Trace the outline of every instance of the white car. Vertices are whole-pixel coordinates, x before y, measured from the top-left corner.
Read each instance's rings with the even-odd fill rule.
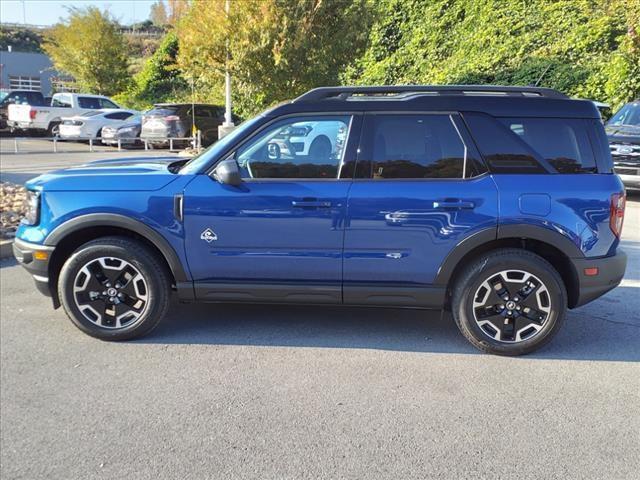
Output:
[[[140,115],[140,112],[131,110],[116,109],[92,110],[83,114],[70,117],[63,117],[59,129],[59,138],[68,140],[87,139],[101,137],[102,128],[106,126],[121,126],[126,122],[130,122],[136,115]]]

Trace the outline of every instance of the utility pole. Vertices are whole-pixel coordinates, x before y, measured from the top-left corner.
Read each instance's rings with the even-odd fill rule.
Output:
[[[230,46],[229,33],[226,40],[226,54],[225,77],[225,119],[223,124],[219,128],[219,138],[220,138],[229,133],[234,129],[234,125],[232,117],[231,79],[231,76],[229,68],[230,58]],[[231,0],[225,0],[225,13],[228,19],[230,11]]]

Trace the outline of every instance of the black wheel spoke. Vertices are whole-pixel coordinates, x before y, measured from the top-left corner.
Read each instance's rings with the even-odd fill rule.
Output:
[[[506,270],[490,276],[479,286],[474,298],[474,306],[473,311],[477,324],[485,334],[497,341],[506,342],[517,342],[525,340],[537,334],[541,330],[547,319],[551,310],[550,299],[547,289],[539,279],[530,273],[520,270]]]
[[[115,329],[127,326],[138,320],[146,309],[148,287],[145,279],[132,264],[124,260],[112,257],[103,257],[89,262],[77,273],[75,281],[74,294],[76,304],[81,313],[90,321],[103,328]]]

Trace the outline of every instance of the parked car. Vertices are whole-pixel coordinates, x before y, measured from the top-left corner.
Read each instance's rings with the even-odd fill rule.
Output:
[[[192,136],[192,124],[201,131],[202,143],[206,147],[218,139],[218,126],[224,122],[224,108],[219,106],[203,104],[173,104],[166,103],[154,105],[154,108],[143,114],[141,137],[149,140],[152,146],[165,146],[169,144],[169,138],[183,138]]]
[[[45,98],[40,92],[25,90],[14,90],[3,94],[0,100],[0,129],[6,129],[8,126],[8,111],[9,105],[16,104],[25,105],[23,104],[38,106],[46,105]]]
[[[127,148],[142,144],[140,141],[141,126],[142,114],[137,114],[127,119],[126,119],[122,125],[118,125],[106,126],[102,128],[102,143],[108,145],[117,146],[119,142],[121,146]]]
[[[640,190],[640,99],[623,106],[609,121],[606,126],[606,130],[614,163],[614,170],[620,177],[626,188],[630,190]]]
[[[103,110],[94,110],[86,112],[82,114],[69,117],[62,117],[59,132],[60,138],[69,140],[80,139],[85,139],[101,137],[103,129],[108,126],[118,127],[141,113],[136,111],[120,109],[107,109]]]
[[[116,109],[121,108],[108,97],[97,95],[70,93],[58,93],[53,95],[50,106],[9,105],[9,127],[13,129],[36,133],[45,133],[49,136],[57,136],[62,118],[82,114],[90,111],[102,109]]]
[[[150,333],[166,314],[172,290],[182,302],[230,302],[289,303],[449,309],[462,334],[478,349],[496,354],[517,355],[533,351],[550,341],[563,323],[567,308],[580,307],[619,285],[626,267],[626,256],[619,247],[625,207],[624,188],[614,169],[600,116],[593,102],[574,100],[554,90],[528,87],[445,86],[329,87],[316,89],[247,121],[192,160],[144,158],[103,161],[46,174],[27,182],[30,208],[13,244],[15,256],[34,277],[38,290],[53,297],[54,307],[62,305],[73,323],[85,333],[106,340],[126,340]],[[336,138],[331,149],[303,154],[272,147],[299,137],[302,130],[321,129]]]

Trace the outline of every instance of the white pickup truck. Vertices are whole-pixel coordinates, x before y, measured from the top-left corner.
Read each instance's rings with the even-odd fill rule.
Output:
[[[46,132],[48,136],[57,136],[62,117],[78,115],[93,110],[121,108],[107,96],[73,93],[58,93],[53,95],[50,106],[37,106],[18,104],[9,105],[7,125],[13,130],[20,130],[34,133],[39,132]]]

